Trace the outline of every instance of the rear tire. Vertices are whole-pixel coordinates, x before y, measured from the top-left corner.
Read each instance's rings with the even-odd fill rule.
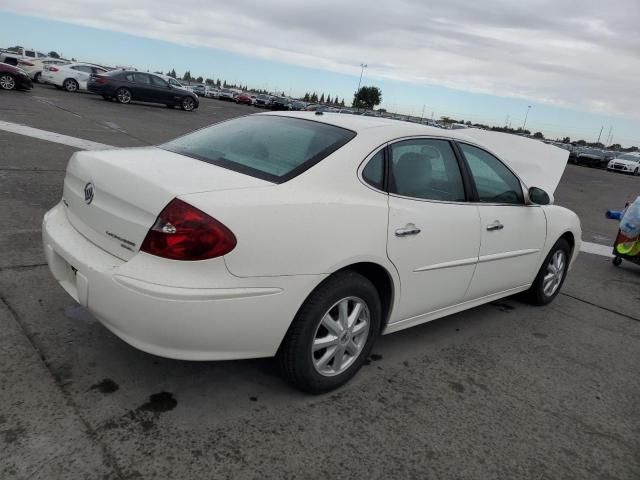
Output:
[[[526,293],[526,296],[530,303],[540,306],[549,304],[553,301],[560,291],[565,280],[570,258],[571,249],[568,242],[562,237],[555,243],[542,265],[532,285]]]
[[[115,97],[118,102],[119,103],[124,104],[128,104],[131,102],[132,96],[131,92],[129,89],[125,88],[121,88],[116,91]]]
[[[4,73],[0,75],[0,88],[4,90],[15,90],[16,88],[16,81],[12,74],[6,73]]]
[[[282,374],[292,384],[305,392],[317,394],[329,391],[341,386],[351,379],[361,367],[368,356],[379,333],[381,322],[381,304],[376,288],[368,279],[355,272],[345,271],[334,275],[326,280],[311,293],[296,315],[281,345],[277,356]]]
[[[73,93],[78,91],[79,87],[79,85],[77,81],[73,79],[66,79],[63,83],[63,88],[68,92]]]

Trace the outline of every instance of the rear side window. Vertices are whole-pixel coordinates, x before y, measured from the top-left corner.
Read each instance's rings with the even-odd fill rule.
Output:
[[[384,150],[381,150],[372,157],[362,172],[363,179],[369,184],[378,189],[383,191],[384,183]]]
[[[307,120],[266,115],[241,117],[205,128],[165,144],[160,147],[179,154],[189,156],[216,165],[277,183],[286,181],[298,175],[323,159],[344,145],[355,136],[355,132],[335,126]]]
[[[390,170],[391,174],[390,191],[403,196],[422,199],[463,202],[466,198],[462,177],[456,157],[450,143],[445,140],[423,139],[401,141],[394,144],[390,147],[391,157]]]
[[[519,179],[496,157],[481,149],[470,145],[461,143],[460,145],[468,164],[477,189],[480,202],[493,203],[524,204],[524,199]]]
[[[150,79],[149,75],[138,73],[134,73],[133,76],[134,82],[142,84],[148,84],[150,83]]]

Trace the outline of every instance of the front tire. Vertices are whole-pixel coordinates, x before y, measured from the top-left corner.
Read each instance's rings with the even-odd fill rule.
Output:
[[[131,102],[132,96],[131,92],[129,89],[125,88],[121,88],[116,91],[116,99],[119,103],[124,104],[128,104]]]
[[[366,278],[355,272],[346,271],[334,275],[325,281],[311,293],[296,315],[278,352],[278,359],[282,375],[296,387],[308,393],[318,394],[332,390],[344,384],[352,378],[361,367],[368,356],[379,333],[381,322],[381,303],[375,286]]]
[[[634,170],[633,175],[636,176],[640,175],[640,167],[639,167]]]
[[[73,93],[78,91],[79,87],[79,85],[77,81],[73,79],[66,79],[63,83],[63,88],[68,92]]]
[[[11,74],[5,73],[1,75],[0,76],[0,88],[4,90],[12,90],[16,89],[16,83],[15,79]]]
[[[188,97],[184,97],[180,103],[181,109],[185,111],[193,111],[195,108],[195,103],[194,98],[186,96]]]
[[[529,300],[532,304],[540,306],[549,304],[553,301],[560,291],[565,279],[570,259],[571,248],[568,242],[562,237],[555,243],[542,265],[531,287],[526,293]]]

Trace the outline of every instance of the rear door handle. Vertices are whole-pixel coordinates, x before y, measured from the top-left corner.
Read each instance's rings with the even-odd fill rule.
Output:
[[[500,230],[504,228],[504,226],[499,220],[495,220],[495,221],[487,226],[486,229],[488,231]]]
[[[395,231],[395,235],[398,237],[402,237],[412,235],[416,235],[420,233],[421,232],[420,228],[416,227],[414,223],[409,223],[404,227],[400,228]]]

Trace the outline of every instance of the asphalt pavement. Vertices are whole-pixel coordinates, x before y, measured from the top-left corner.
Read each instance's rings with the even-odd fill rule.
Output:
[[[555,303],[541,309],[510,298],[381,338],[363,370],[345,388],[319,397],[302,394],[282,381],[272,359],[228,362],[187,362],[164,359],[135,350],[111,334],[58,286],[48,271],[42,251],[40,226],[43,214],[59,201],[66,163],[75,148],[0,130],[0,425],[0,479],[174,479],[181,478],[286,479],[390,479],[640,479],[640,267],[626,263],[615,269],[607,257],[582,253]],[[204,98],[197,112],[184,112],[151,105],[121,105],[87,94],[68,94],[40,84],[32,92],[0,92],[0,119],[117,147],[153,145],[220,120],[258,111],[252,108]],[[640,194],[640,178],[569,165],[556,193],[556,202],[579,213],[586,241],[609,245],[615,236],[616,223],[604,218],[604,211]]]

